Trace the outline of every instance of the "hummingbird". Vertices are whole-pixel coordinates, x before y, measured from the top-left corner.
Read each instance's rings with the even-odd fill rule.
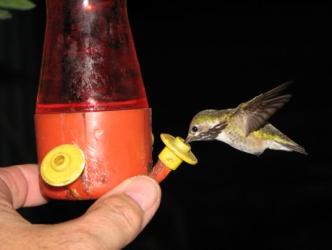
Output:
[[[224,142],[234,148],[247,153],[259,156],[267,149],[289,151],[294,151],[303,154],[307,154],[306,150],[277,129],[272,124],[268,123],[268,119],[291,99],[291,95],[282,93],[288,86],[292,82],[286,82],[268,91],[261,94],[244,103],[239,104],[236,108],[224,109],[221,110],[209,109],[201,111],[194,116],[190,124],[186,142],[216,140]]]

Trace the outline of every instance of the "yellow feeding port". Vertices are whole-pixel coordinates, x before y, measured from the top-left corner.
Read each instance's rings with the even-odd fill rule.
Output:
[[[85,159],[84,154],[81,149],[77,146],[72,144],[65,144],[58,146],[48,152],[42,161],[40,170],[42,179],[49,185],[58,187],[65,186],[72,183],[79,178],[83,171],[85,166]]]
[[[159,159],[169,168],[173,170],[177,169],[180,164],[184,161],[188,163],[189,164],[193,165],[197,164],[198,161],[194,154],[191,152],[191,148],[189,144],[185,142],[184,138],[178,137],[174,138],[172,135],[166,134],[161,134],[161,138],[163,142],[166,146],[159,155]]]

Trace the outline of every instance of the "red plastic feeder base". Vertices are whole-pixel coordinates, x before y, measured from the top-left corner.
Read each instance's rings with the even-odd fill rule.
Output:
[[[131,110],[108,111],[98,112],[72,113],[44,114],[36,114],[35,118],[37,145],[39,164],[40,165],[46,154],[51,150],[60,145],[67,144],[73,144],[80,148],[84,154],[85,162],[84,170],[81,176],[72,183],[65,186],[58,187],[49,185],[41,179],[40,182],[42,192],[45,197],[55,199],[73,200],[88,199],[96,199],[117,185],[125,179],[132,176],[143,174],[147,174],[152,164],[151,152],[152,148],[151,131],[151,113],[150,109],[133,109]]]

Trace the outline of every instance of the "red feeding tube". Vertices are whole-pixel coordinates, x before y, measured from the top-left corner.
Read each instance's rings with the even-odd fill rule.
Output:
[[[163,181],[172,171],[172,170],[159,160],[158,160],[156,164],[153,167],[150,173],[149,174],[150,177],[154,179],[159,183]]]

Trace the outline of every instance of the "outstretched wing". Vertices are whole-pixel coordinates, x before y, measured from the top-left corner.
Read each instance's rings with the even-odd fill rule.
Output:
[[[286,82],[269,91],[261,94],[257,96],[249,101],[241,104],[236,108],[234,114],[233,112],[232,120],[236,126],[242,130],[246,136],[252,132],[258,129],[265,124],[268,119],[290,99],[291,95],[280,95],[282,91],[286,89],[291,82]]]

